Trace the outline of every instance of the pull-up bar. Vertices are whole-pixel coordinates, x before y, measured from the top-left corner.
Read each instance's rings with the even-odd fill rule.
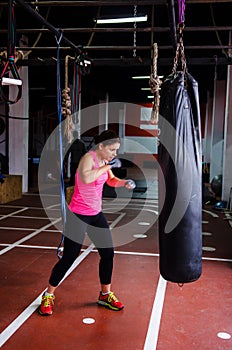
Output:
[[[60,31],[49,23],[49,22],[37,12],[29,5],[23,0],[14,0],[24,8],[34,17],[48,29],[58,37],[60,37]],[[62,38],[63,41],[72,48],[78,53],[81,54],[82,52],[82,50],[72,42],[63,35]]]

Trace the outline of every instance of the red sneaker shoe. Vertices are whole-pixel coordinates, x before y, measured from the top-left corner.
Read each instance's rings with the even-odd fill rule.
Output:
[[[41,304],[39,308],[39,314],[43,316],[48,316],[52,315],[53,311],[53,307],[55,298],[55,296],[51,295],[43,295],[42,298]]]
[[[99,298],[97,302],[98,304],[99,305],[110,308],[110,309],[118,311],[123,309],[124,307],[124,306],[116,297],[113,292],[111,292],[108,294],[104,295],[100,292]]]

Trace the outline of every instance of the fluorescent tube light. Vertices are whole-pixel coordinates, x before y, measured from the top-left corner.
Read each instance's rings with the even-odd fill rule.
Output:
[[[143,22],[147,21],[147,15],[140,15],[138,16],[125,17],[111,18],[103,18],[95,19],[94,21],[98,24],[109,24],[124,23],[128,23]]]
[[[151,91],[151,88],[141,88],[142,91]],[[158,89],[159,90],[161,90],[160,86]]]
[[[150,79],[150,76],[132,76],[132,79]]]
[[[150,79],[150,76],[132,76],[132,79]],[[165,76],[159,76],[160,80],[161,79]]]

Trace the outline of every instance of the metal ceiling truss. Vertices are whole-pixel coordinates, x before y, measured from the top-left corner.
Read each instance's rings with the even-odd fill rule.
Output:
[[[137,32],[155,32],[159,33],[164,32],[168,32],[170,31],[170,27],[149,27],[141,28],[137,27],[136,29],[132,28],[62,28],[62,32],[65,33],[104,33],[123,32],[128,33],[136,31]],[[186,26],[184,29],[185,32],[196,32],[225,31],[230,31],[232,30],[232,26],[204,26],[190,27]],[[49,29],[45,28],[17,28],[15,32],[25,34],[30,33],[49,33],[50,31]],[[2,29],[1,32],[3,34],[7,34],[7,29]]]
[[[107,66],[124,67],[145,67],[151,65],[151,60],[147,58],[141,60],[134,58],[126,58],[122,57],[122,58],[99,58],[94,59],[93,63],[96,68],[101,66],[105,67]],[[207,65],[213,66],[218,65],[216,66],[231,65],[232,63],[232,58],[220,57],[205,57],[203,58],[190,58],[186,59],[188,65],[196,66],[199,65],[203,66]],[[55,66],[57,61],[53,58],[47,58],[45,59],[39,58],[35,59],[25,60],[18,60],[18,66]],[[159,66],[169,66],[173,64],[173,58],[159,58]],[[61,59],[61,65],[65,65],[65,59]],[[70,60],[69,64],[73,63]]]
[[[113,6],[125,6],[136,5],[140,6],[155,5],[165,5],[167,4],[167,0],[119,0],[111,1],[103,0],[81,1],[83,0],[77,1],[67,1],[63,0],[51,1],[43,1],[39,0],[41,1],[25,1],[25,3],[34,6],[38,7],[43,6],[68,6],[75,7],[75,6],[79,7],[108,6],[112,7]],[[186,0],[186,4],[200,4],[215,3],[213,4],[220,3],[232,3],[232,0]],[[4,2],[0,5],[3,6],[8,6],[8,2]]]

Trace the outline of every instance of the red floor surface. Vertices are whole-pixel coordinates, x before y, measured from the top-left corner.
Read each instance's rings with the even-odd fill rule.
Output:
[[[63,282],[56,292],[56,298],[53,317],[41,317],[36,310],[40,300],[39,296],[46,287],[51,269],[57,260],[56,249],[62,235],[55,225],[51,224],[43,210],[38,195],[25,195],[22,199],[0,207],[0,259],[1,267],[0,274],[1,284],[0,343],[3,349],[10,350],[68,349],[75,350],[164,350],[221,350],[232,349],[232,248],[232,234],[231,221],[225,220],[225,214],[214,210],[210,207],[203,208],[208,212],[203,211],[203,272],[199,280],[182,286],[164,281],[159,274],[158,240],[157,235],[157,200],[151,201],[133,200],[125,205],[105,201],[104,209],[111,225],[123,213],[117,225],[128,240],[127,244],[116,247],[112,289],[125,305],[124,311],[116,312],[101,307],[96,304],[99,291],[98,268],[99,257],[97,251],[91,251]],[[48,215],[56,220],[59,211],[54,207]],[[85,318],[95,319],[93,324],[82,323]],[[135,239],[134,235],[143,234],[141,238]]]

